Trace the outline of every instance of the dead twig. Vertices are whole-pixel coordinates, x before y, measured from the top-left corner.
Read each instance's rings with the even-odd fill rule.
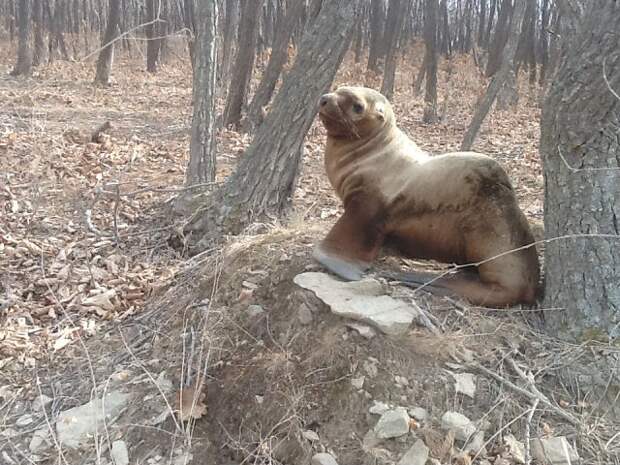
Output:
[[[567,421],[574,426],[579,427],[581,422],[571,414],[558,407],[548,400],[546,396],[539,397],[536,393],[532,392],[527,389],[520,387],[491,370],[478,363],[475,362],[469,365],[475,369],[491,377],[517,393],[529,399],[533,400],[537,399],[554,413]]]
[[[532,402],[532,406],[526,420],[525,428],[524,449],[524,465],[530,465],[531,460],[530,453],[531,429],[531,424],[532,420],[540,399],[536,399]]]

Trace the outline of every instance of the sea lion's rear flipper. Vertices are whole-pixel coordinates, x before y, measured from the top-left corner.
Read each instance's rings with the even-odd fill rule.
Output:
[[[446,296],[463,297],[473,305],[504,307],[517,303],[523,299],[521,289],[509,282],[502,283],[498,282],[484,281],[478,272],[462,269],[456,272],[448,274],[439,274],[415,272],[397,273],[386,273],[381,276],[398,281],[409,287],[424,289],[435,295]]]
[[[316,260],[332,272],[346,280],[359,280],[375,259],[383,243],[384,238],[383,225],[381,218],[381,210],[376,201],[361,194],[345,201],[345,211],[324,239],[314,249],[313,256]]]

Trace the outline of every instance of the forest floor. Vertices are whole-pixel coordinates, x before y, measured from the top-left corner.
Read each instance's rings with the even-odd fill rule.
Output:
[[[341,207],[326,179],[322,163],[323,129],[315,122],[307,138],[300,180],[290,218],[226,240],[222,247],[189,259],[167,241],[185,220],[171,214],[171,202],[182,190],[188,155],[191,114],[191,70],[186,59],[172,55],[156,74],[145,73],[141,56],[116,58],[111,87],[92,86],[93,63],[59,61],[39,69],[31,79],[8,77],[14,49],[0,46],[0,416],[0,451],[5,462],[107,463],[112,442],[120,438],[128,444],[131,463],[187,463],[192,457],[206,463],[304,463],[310,453],[327,450],[337,456],[339,464],[396,463],[416,437],[423,439],[438,463],[492,463],[520,463],[522,452],[511,439],[566,437],[587,464],[620,463],[619,413],[611,400],[619,392],[601,363],[619,355],[616,348],[594,344],[568,345],[541,333],[541,316],[530,309],[486,310],[424,295],[417,301],[432,317],[440,332],[415,327],[405,338],[362,337],[291,281],[297,273],[318,269],[310,257],[311,248],[335,220]],[[422,124],[423,97],[412,93],[411,83],[422,58],[418,50],[403,58],[397,75],[394,105],[399,126],[424,149],[434,153],[457,150],[477,100],[487,84],[468,57],[455,57],[451,67],[442,61],[438,80],[441,123]],[[499,160],[511,175],[523,211],[534,222],[542,220],[543,182],[538,150],[541,89],[521,83],[519,104],[507,111],[490,113],[473,148]],[[59,446],[53,424],[61,412],[115,389],[130,393],[135,402],[125,405],[114,428],[94,434],[97,447],[84,447],[80,452]],[[369,445],[367,435],[377,418],[367,412],[373,401],[428,411],[428,418],[413,422],[410,436]],[[189,426],[168,415],[178,389],[205,372],[207,413]],[[467,447],[441,429],[441,417],[447,411],[457,411],[475,420],[486,441],[479,454],[461,454]],[[218,183],[227,177],[252,137],[223,129],[218,134]],[[348,58],[335,83],[380,87],[380,81]],[[471,373],[476,381],[472,398],[454,390],[458,373]],[[106,121],[112,127],[91,141],[92,133]],[[300,307],[310,308],[310,319],[298,317]],[[44,438],[33,446],[38,430]]]

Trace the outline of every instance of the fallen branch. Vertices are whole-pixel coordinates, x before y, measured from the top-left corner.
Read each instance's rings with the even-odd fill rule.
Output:
[[[581,422],[571,414],[556,406],[545,396],[536,389],[537,393],[521,387],[515,384],[489,369],[475,362],[469,365],[475,369],[491,377],[517,393],[534,401],[537,399],[554,413],[569,422],[574,426],[579,427]]]

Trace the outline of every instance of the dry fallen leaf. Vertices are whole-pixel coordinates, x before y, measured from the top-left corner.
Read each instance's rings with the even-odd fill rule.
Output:
[[[206,395],[201,379],[196,379],[193,385],[182,389],[177,392],[176,399],[176,411],[178,412],[179,418],[182,422],[188,421],[191,419],[198,419],[205,415],[207,411],[207,407],[205,403]]]

